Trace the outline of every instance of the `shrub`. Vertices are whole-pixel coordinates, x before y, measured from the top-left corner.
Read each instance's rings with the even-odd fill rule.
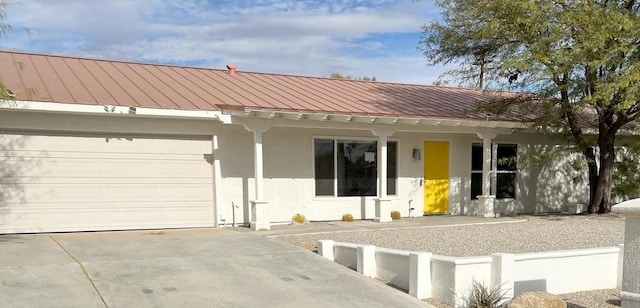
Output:
[[[398,211],[394,211],[396,210],[392,211],[391,212],[391,217],[393,220],[397,220],[401,219],[401,213]]]
[[[306,217],[300,214],[295,214],[292,218],[292,222],[299,224],[304,224],[306,221]]]
[[[343,214],[342,219],[342,221],[348,222],[352,222],[353,220],[353,215],[349,213],[345,213],[347,214]]]
[[[507,291],[503,291],[501,286],[495,286],[490,288],[483,283],[474,280],[468,297],[466,300],[466,304],[465,307],[474,308],[499,308],[506,307],[505,303],[505,296]]]

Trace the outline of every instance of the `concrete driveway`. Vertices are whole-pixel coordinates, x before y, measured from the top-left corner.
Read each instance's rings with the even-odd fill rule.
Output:
[[[406,307],[427,306],[423,302],[374,280],[367,278],[305,250],[249,233],[242,233],[220,229],[69,233],[61,234],[13,235],[0,235],[0,295],[3,307],[301,307]]]

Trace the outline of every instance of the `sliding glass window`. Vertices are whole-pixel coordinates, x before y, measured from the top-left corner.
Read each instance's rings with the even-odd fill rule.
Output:
[[[322,139],[314,139],[315,191],[316,196],[377,196],[377,173],[378,163],[377,142],[373,140],[354,140]],[[387,151],[387,183],[388,187],[387,194],[396,195],[397,161],[397,142],[388,142]]]

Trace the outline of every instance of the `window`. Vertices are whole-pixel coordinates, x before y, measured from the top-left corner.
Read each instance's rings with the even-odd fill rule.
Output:
[[[482,182],[483,152],[483,148],[482,144],[472,144],[472,157],[471,180],[471,196],[472,200],[476,200],[478,195],[482,195]]]
[[[314,139],[315,186],[315,196],[377,196],[377,142],[368,140],[346,140],[324,139]],[[387,142],[387,195],[396,195],[397,159],[397,142]]]
[[[498,144],[493,145],[496,159],[495,163],[495,181],[492,181],[492,191],[495,195],[497,199],[515,198],[515,192],[517,173],[517,145],[513,144]],[[482,144],[472,144],[471,179],[471,199],[477,199],[477,196],[482,194],[482,175],[483,149]],[[492,165],[494,164],[492,160]]]
[[[321,196],[334,196],[334,144],[333,140],[316,139],[314,144],[315,154],[315,175],[316,195]]]
[[[496,185],[495,194],[497,199],[510,198],[515,198],[515,189],[517,170],[517,146],[514,144],[498,144],[496,158]]]

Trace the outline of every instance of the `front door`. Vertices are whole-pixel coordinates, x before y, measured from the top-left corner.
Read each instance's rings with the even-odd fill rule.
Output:
[[[448,213],[449,177],[449,143],[446,141],[424,141],[424,177],[425,181],[424,190],[424,214],[435,214]]]

